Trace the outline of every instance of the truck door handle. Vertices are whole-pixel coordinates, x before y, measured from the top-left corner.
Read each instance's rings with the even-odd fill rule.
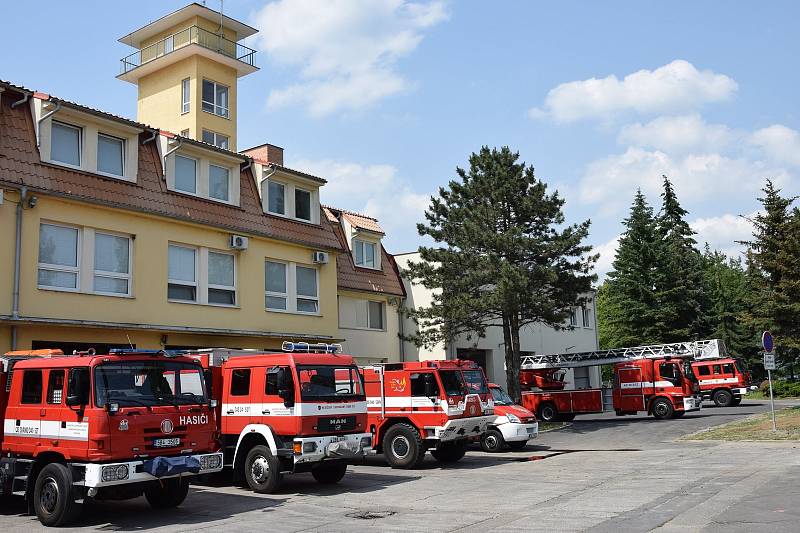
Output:
[[[262,414],[264,415],[268,415],[270,414],[270,410],[268,409],[264,409],[263,411],[262,409]]]
[[[234,414],[234,410],[230,409],[232,410],[227,410],[227,414],[232,415]]]

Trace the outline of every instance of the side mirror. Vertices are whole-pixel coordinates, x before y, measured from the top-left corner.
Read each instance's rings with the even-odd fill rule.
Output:
[[[77,395],[68,395],[66,399],[66,405],[72,407],[81,405],[81,398]]]
[[[437,395],[432,378],[432,374],[426,374],[424,378],[424,392],[425,396],[429,397],[433,397]]]
[[[284,402],[285,406],[290,407],[294,405],[294,388],[290,370],[283,367],[277,368],[276,377],[278,396],[285,401]]]
[[[217,407],[218,403],[216,399],[210,399],[208,403],[208,405],[210,409],[214,409]]]

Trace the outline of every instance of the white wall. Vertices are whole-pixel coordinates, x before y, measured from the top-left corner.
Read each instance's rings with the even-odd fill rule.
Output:
[[[521,351],[534,352],[540,354],[551,354],[597,350],[598,344],[595,302],[593,298],[591,305],[590,323],[587,327],[582,324],[582,314],[579,309],[577,315],[578,325],[572,330],[557,330],[538,324],[524,327],[520,333]],[[469,349],[484,350],[486,354],[486,370],[488,379],[505,387],[507,384],[505,374],[505,355],[502,330],[499,326],[487,329],[485,338],[467,338],[464,334],[447,347],[441,345],[431,349],[416,346],[409,342],[404,343],[405,360],[454,359],[459,349]],[[425,307],[431,304],[434,292],[419,285],[412,285],[406,277],[402,277],[407,294],[405,305],[409,307]],[[589,367],[585,374],[579,369],[578,385],[588,385],[597,388],[600,384],[600,367]],[[410,261],[419,261],[419,253],[395,255],[396,262],[403,273]],[[407,334],[416,331],[416,324],[407,317],[404,321],[404,328]],[[568,371],[566,378],[569,384],[567,388],[574,388],[575,380],[572,371]]]
[[[340,291],[339,296],[340,336],[345,339],[342,343],[343,352],[352,355],[357,358],[359,364],[370,364],[380,362],[400,362],[400,348],[398,307],[400,298],[396,297],[387,298],[379,295]],[[342,322],[341,318],[349,316],[353,313],[348,304],[352,303],[354,299],[382,301],[384,305],[384,330],[378,330],[350,327]],[[344,305],[348,309],[342,309]]]

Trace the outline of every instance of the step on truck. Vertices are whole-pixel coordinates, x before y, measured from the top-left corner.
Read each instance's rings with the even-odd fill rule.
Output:
[[[58,349],[6,353],[0,360],[0,407],[4,420],[0,481],[3,495],[21,495],[27,500],[29,512],[36,514],[43,525],[64,526],[77,518],[85,501],[129,499],[144,495],[153,508],[177,507],[186,498],[191,476],[221,471],[222,457],[216,437],[214,406],[206,394],[202,368],[193,360],[161,351],[117,350],[103,356],[89,352],[65,357]]]
[[[392,468],[414,468],[422,463],[426,451],[430,450],[433,457],[443,463],[455,462],[463,458],[469,440],[478,440],[487,431],[487,424],[494,421],[493,402],[483,370],[472,361],[439,360],[418,362],[392,363],[362,367],[366,386],[369,423],[373,446],[378,453],[383,453]]]
[[[285,474],[310,472],[318,482],[327,484],[338,483],[345,476],[348,460],[360,458],[371,450],[372,435],[367,431],[367,411],[363,379],[351,356],[339,354],[340,345],[285,342],[282,352],[274,353],[245,350],[216,349],[200,350],[191,354],[206,370],[206,379],[212,395],[219,403],[219,430],[223,445],[225,467],[232,471],[236,479],[245,481],[252,490],[259,493],[272,493],[279,487]]]
[[[717,406],[722,407],[736,406],[740,404],[744,396],[749,392],[751,384],[751,376],[745,362],[737,358],[722,358],[713,360],[702,360],[692,362],[692,368],[699,383],[702,399],[713,401]]]
[[[522,392],[522,405],[533,411],[542,421],[572,420],[576,414],[603,412],[603,389],[566,390],[564,369],[600,365],[613,365],[612,403],[616,414],[620,416],[646,412],[658,419],[680,418],[686,413],[701,409],[700,386],[692,369],[691,362],[718,359],[726,352],[722,340],[714,339],[575,353],[524,356],[521,363],[520,380]]]

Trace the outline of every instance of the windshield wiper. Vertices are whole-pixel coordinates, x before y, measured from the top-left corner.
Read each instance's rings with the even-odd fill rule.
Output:
[[[115,397],[111,396],[107,398],[107,403],[114,402],[131,402],[137,405],[144,406],[150,410],[153,404],[146,403],[141,400],[133,398],[123,397]],[[130,407],[125,405],[121,405],[121,407]]]
[[[179,396],[172,394],[167,395],[162,395],[157,398],[160,400],[165,400],[170,399],[173,401],[172,405],[176,406],[182,405],[197,404],[201,404],[205,403],[202,397],[193,393],[191,397],[185,396]]]

